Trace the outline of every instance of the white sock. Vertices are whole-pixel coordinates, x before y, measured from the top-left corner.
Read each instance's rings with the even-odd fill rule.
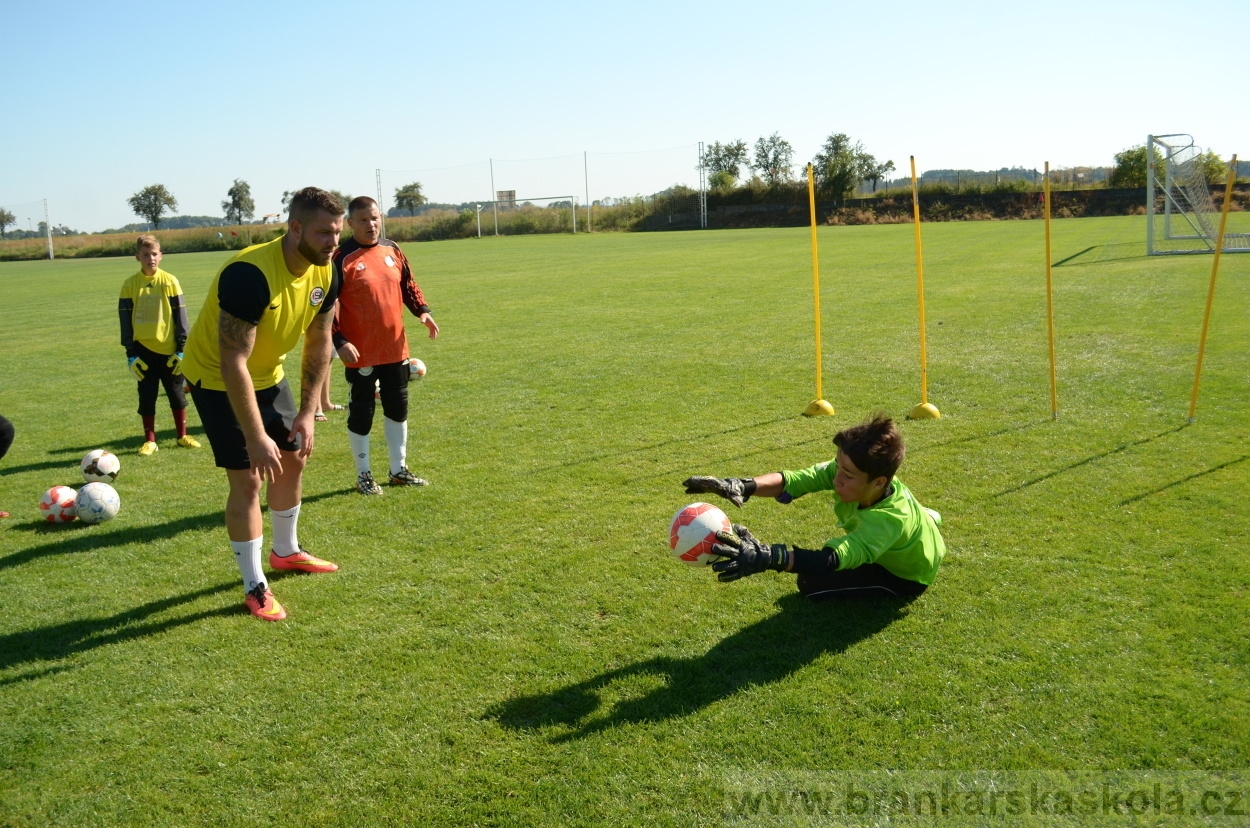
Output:
[[[406,466],[407,421],[397,422],[383,417],[384,432],[387,442],[391,474],[396,473]]]
[[[273,532],[273,551],[280,557],[287,557],[300,551],[297,535],[297,524],[301,505],[297,504],[288,510],[276,510],[270,509],[270,513]]]
[[[348,429],[349,441],[357,472],[361,474],[370,471],[370,435],[359,435]]]
[[[261,551],[263,544],[263,536],[249,541],[231,541],[236,563],[240,571],[246,592],[254,589],[258,584],[267,588],[267,584],[261,565]]]

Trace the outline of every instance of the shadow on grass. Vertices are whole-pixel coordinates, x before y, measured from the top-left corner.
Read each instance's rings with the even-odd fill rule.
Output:
[[[147,543],[176,536],[184,532],[224,527],[224,510],[181,518],[161,524],[142,526],[108,524],[89,525],[76,521],[66,524],[51,524],[45,521],[36,520],[13,524],[7,530],[11,532],[24,531],[56,539],[43,544],[17,551],[0,558],[0,570],[16,567],[35,559],[55,555],[80,553],[122,545]],[[341,497],[354,492],[355,488],[322,493],[304,497],[302,502],[306,504],[334,497]],[[225,488],[223,484],[220,493],[224,501]]]
[[[796,593],[777,600],[780,611],[729,636],[701,656],[686,658],[654,658],[600,674],[582,682],[548,692],[518,697],[492,707],[486,715],[513,730],[528,730],[552,727],[572,728],[568,732],[551,737],[553,743],[566,742],[622,725],[660,721],[689,715],[746,689],[777,682],[825,654],[837,654],[874,635],[902,616],[906,599],[880,599],[823,603],[811,602]],[[617,682],[647,675],[659,678],[663,684],[639,697],[617,703],[606,715],[595,717],[603,702],[601,695]]]
[[[1239,458],[1218,465],[1204,471],[1189,475],[1160,487],[1126,499],[1119,502],[1117,506],[1124,506],[1144,499],[1172,488],[1213,473],[1222,469],[1250,460],[1250,455],[1245,455]]]
[[[65,447],[49,450],[48,453],[54,455],[74,455],[80,457],[95,449],[102,448],[117,454],[125,453],[132,449],[136,452],[142,445],[144,441],[141,431],[134,435],[101,444],[89,445],[74,447]],[[176,429],[168,428],[157,431],[157,442],[163,444],[173,444],[177,438]],[[202,426],[188,424],[188,434],[204,436],[205,432]],[[158,418],[160,413],[158,408]]]
[[[105,618],[77,620],[0,636],[0,671],[33,662],[54,661],[102,646],[157,634],[208,618],[238,614],[245,611],[240,601],[228,606],[182,615],[157,621],[146,621],[152,616],[215,594],[240,589],[236,580],[179,595],[155,600]],[[12,681],[22,681],[55,672],[55,668],[12,677]]]
[[[1144,244],[1140,242],[1127,242],[1123,243],[1111,243],[1093,246],[1053,263],[1052,267],[1085,265],[1113,261],[1146,258]]]
[[[1108,450],[1088,457],[992,495],[991,500],[1020,491],[1064,473],[1125,451],[1131,448],[1149,443],[1175,433],[1179,432],[1188,427],[1188,423],[1142,439],[1127,442]]]

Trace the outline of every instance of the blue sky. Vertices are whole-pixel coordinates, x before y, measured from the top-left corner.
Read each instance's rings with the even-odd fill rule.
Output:
[[[1219,40],[1246,29],[1245,5],[1213,0],[1191,14],[1163,2],[798,2],[468,3],[105,3],[11,4],[2,12],[7,41],[0,57],[6,92],[0,138],[0,206],[23,205],[47,197],[53,222],[92,231],[136,221],[125,198],[149,183],[163,183],[176,195],[181,213],[216,215],[233,178],[250,181],[259,214],[278,211],[281,191],[313,184],[354,194],[375,192],[375,169],[383,168],[386,192],[416,176],[436,198],[489,198],[489,159],[495,159],[496,187],[532,196],[583,193],[588,166],[591,199],[651,192],[693,174],[696,144],[779,133],[794,145],[797,161],[807,161],[830,132],[845,132],[902,170],[913,153],[920,169],[1109,165],[1114,154],[1154,133],[1187,132],[1223,156],[1250,156],[1250,115],[1234,94],[1244,74],[1234,42],[1221,54]]]

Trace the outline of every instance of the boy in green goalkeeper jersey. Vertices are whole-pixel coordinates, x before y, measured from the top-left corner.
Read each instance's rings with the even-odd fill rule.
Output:
[[[833,510],[844,535],[829,540],[818,550],[765,544],[754,537],[745,526],[733,523],[733,532],[719,532],[712,551],[722,557],[711,565],[721,581],[730,581],[770,569],[797,573],[799,591],[808,598],[819,600],[890,594],[908,598],[920,595],[932,584],[945,553],[938,512],[923,507],[895,474],[904,458],[903,440],[891,418],[878,414],[866,422],[843,430],[834,437],[837,458],[799,471],[777,472],[751,478],[692,477],[683,482],[688,494],[715,493],[740,507],[752,496],[769,496],[783,503],[813,492],[833,491]]]

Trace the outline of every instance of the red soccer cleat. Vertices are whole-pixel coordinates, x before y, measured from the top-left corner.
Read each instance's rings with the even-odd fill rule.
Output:
[[[286,618],[286,611],[276,600],[270,591],[263,585],[259,585],[246,595],[245,603],[249,612],[255,617],[268,621],[279,621]]]
[[[333,572],[338,569],[337,564],[316,557],[301,548],[299,552],[285,557],[279,556],[271,550],[269,558],[270,567],[276,570],[296,571],[310,573],[324,573]]]

